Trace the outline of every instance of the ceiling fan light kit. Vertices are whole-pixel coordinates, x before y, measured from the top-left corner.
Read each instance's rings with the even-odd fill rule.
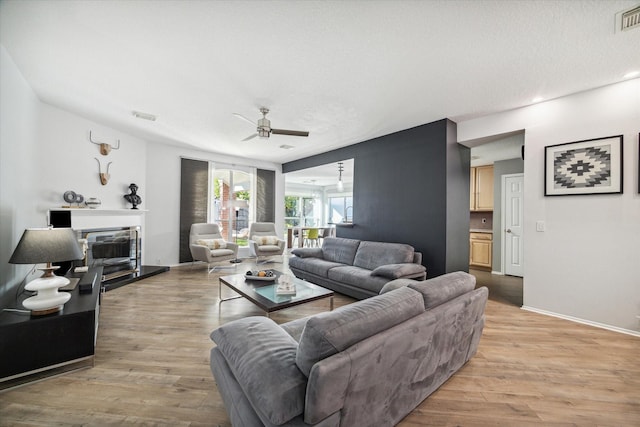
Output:
[[[254,138],[257,136],[263,138],[269,138],[271,134],[294,136],[309,137],[309,131],[302,131],[279,129],[271,128],[270,120],[265,117],[269,112],[268,108],[263,107],[259,110],[264,116],[256,123],[238,113],[233,113],[233,115],[255,125],[256,127],[256,133],[251,135],[241,141],[246,141]]]

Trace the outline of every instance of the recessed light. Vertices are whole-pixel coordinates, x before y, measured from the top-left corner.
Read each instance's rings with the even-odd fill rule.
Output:
[[[289,149],[293,149],[294,147],[295,146],[287,145],[280,145],[279,148],[287,150]]]
[[[531,100],[532,103],[536,103],[540,102],[544,100],[544,98],[540,97],[536,97]]]
[[[629,72],[623,76],[626,79],[628,79],[640,76],[640,71],[632,71],[630,72]]]
[[[137,118],[143,119],[145,120],[154,121],[156,120],[156,116],[148,113],[145,113],[136,111],[132,111],[132,115]]]

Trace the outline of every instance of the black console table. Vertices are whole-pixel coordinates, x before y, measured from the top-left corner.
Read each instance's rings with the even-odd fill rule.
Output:
[[[93,366],[97,334],[101,287],[102,267],[91,268],[85,273],[69,273],[67,277],[80,279],[79,283],[71,292],[71,299],[65,304],[60,312],[42,316],[32,316],[28,314],[5,311],[0,312],[0,391],[48,376],[56,375],[77,369]],[[20,302],[16,308],[23,308]]]

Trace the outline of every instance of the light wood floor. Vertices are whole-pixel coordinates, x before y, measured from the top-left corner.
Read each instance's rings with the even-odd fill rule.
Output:
[[[218,305],[218,275],[207,276],[204,266],[179,268],[108,292],[103,296],[95,367],[28,385],[0,394],[0,426],[98,425],[230,426],[229,422],[209,368],[210,332],[219,325],[241,317],[264,314],[245,299],[237,299]],[[452,378],[402,421],[399,426],[640,426],[640,339],[525,311],[491,291],[486,313],[487,321],[478,354]],[[327,310],[329,301],[320,301],[276,313],[272,316],[278,323]],[[336,307],[354,302],[349,297],[337,296]],[[251,264],[244,262],[237,267],[243,273]],[[283,264],[266,264],[271,268],[282,268]]]

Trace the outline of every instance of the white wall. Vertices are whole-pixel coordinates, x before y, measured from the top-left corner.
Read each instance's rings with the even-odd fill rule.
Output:
[[[0,124],[0,282],[0,295],[21,281],[32,266],[18,266],[7,263],[25,228],[30,227],[42,227],[46,225],[45,218],[40,216],[36,211],[38,197],[37,184],[39,180],[37,162],[37,124],[40,112],[40,102],[7,53],[4,47],[0,46]]]
[[[63,193],[69,189],[86,197],[97,197],[102,201],[101,209],[128,209],[132,206],[127,203],[123,196],[129,193],[128,185],[135,182],[139,187],[138,194],[142,197],[143,205],[139,208],[144,208],[146,185],[145,163],[147,147],[147,142],[49,105],[43,104],[39,123],[38,150],[39,172],[42,179],[38,184],[38,210],[44,214],[51,208],[66,205],[62,197]],[[92,138],[114,144],[120,139],[120,149],[111,151],[106,157],[100,154],[99,147],[89,141],[89,131],[92,131]],[[110,179],[106,185],[102,185],[99,178],[98,158],[104,173],[108,165],[111,161],[109,168]]]
[[[638,134],[640,130],[640,78],[515,110],[458,123],[458,139],[464,141],[525,128],[525,194],[524,198],[525,244],[524,307],[633,332],[640,331],[639,322],[636,316],[640,314],[640,280],[637,272],[640,261],[640,196],[638,192]],[[620,195],[601,195],[544,197],[544,146],[615,135],[624,134],[624,193]],[[535,232],[535,223],[538,219],[546,222],[546,232]]]

